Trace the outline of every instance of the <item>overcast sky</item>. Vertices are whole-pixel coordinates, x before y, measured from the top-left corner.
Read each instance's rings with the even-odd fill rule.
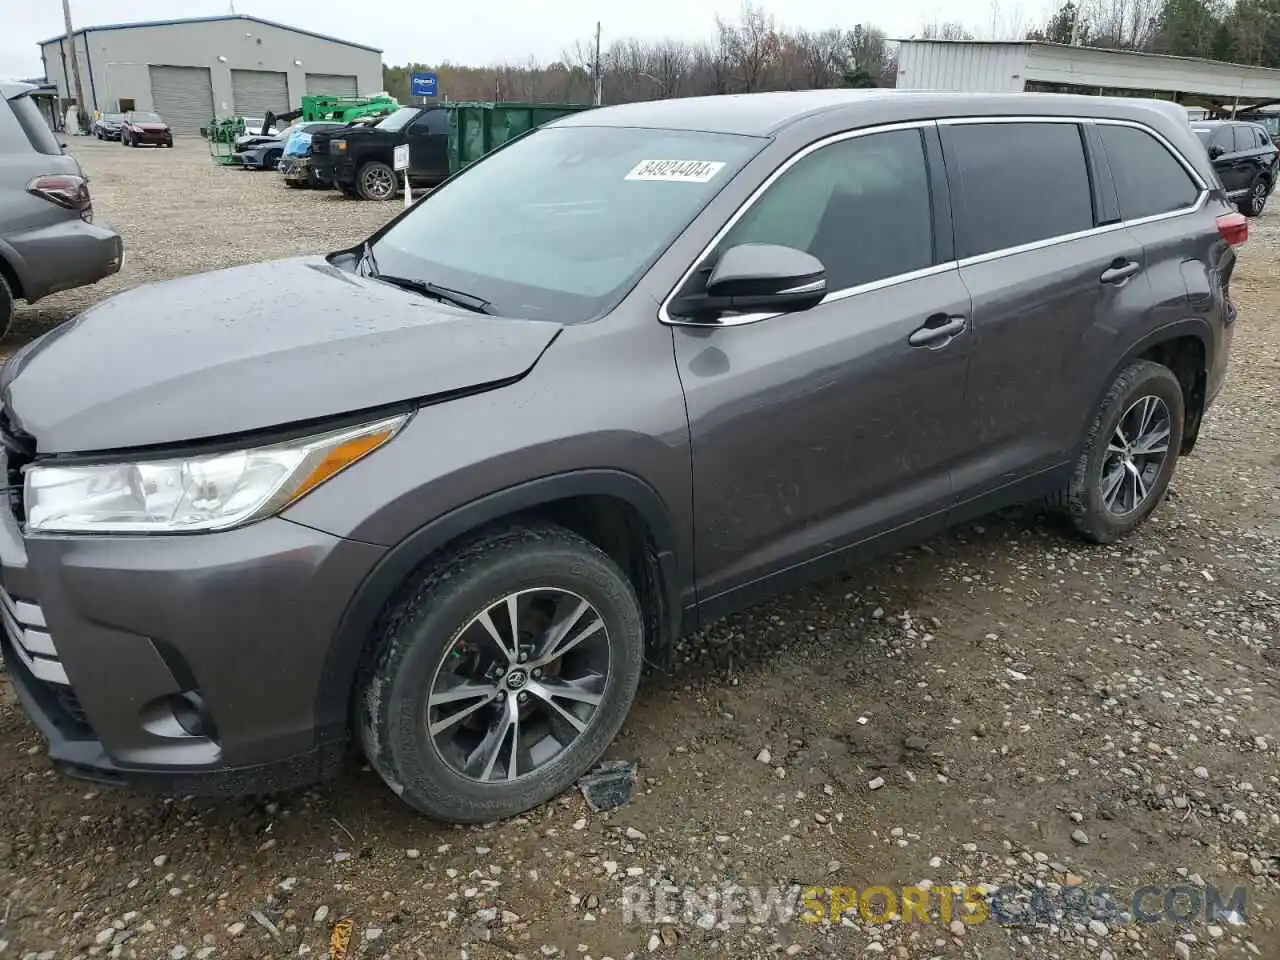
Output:
[[[620,7],[602,0],[468,0],[435,4],[402,0],[356,3],[345,0],[235,0],[235,11],[381,48],[388,65],[408,62],[485,64],[529,58],[554,59],[576,39],[593,34],[596,20],[603,20],[604,42],[623,36],[701,38],[710,34],[717,13],[730,18],[740,9],[739,0],[650,0]],[[893,36],[910,36],[932,22],[959,21],[980,37],[1016,32],[1040,20],[1049,4],[1043,0],[924,0],[897,0],[885,12],[873,13],[880,5],[867,0],[776,0],[764,4],[784,25],[814,29],[869,21]],[[0,0],[0,77],[30,77],[42,74],[37,41],[64,33],[60,0]],[[230,0],[71,0],[75,27],[112,23],[228,14]]]

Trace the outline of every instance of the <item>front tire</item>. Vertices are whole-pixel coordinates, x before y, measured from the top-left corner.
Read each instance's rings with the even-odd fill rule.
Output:
[[[362,676],[358,723],[366,756],[391,788],[418,811],[437,819],[468,824],[515,816],[559,795],[592,766],[617,734],[632,704],[641,673],[644,641],[643,617],[633,587],[614,561],[589,541],[561,527],[538,525],[503,530],[471,541],[430,569],[388,612],[382,634]]]
[[[1117,377],[1096,411],[1087,440],[1062,501],[1075,529],[1085,538],[1099,544],[1116,542],[1140,526],[1161,502],[1172,477],[1181,446],[1185,422],[1185,403],[1181,384],[1170,369],[1154,362],[1144,360],[1133,363]]]
[[[379,161],[368,161],[358,170],[356,185],[359,194],[364,200],[385,201],[393,199],[396,193],[396,180],[395,173],[390,166]]]

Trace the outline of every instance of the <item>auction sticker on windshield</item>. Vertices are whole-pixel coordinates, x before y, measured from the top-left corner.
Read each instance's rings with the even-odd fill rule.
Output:
[[[625,180],[707,183],[725,166],[725,162],[694,160],[645,160],[636,165],[626,176]]]

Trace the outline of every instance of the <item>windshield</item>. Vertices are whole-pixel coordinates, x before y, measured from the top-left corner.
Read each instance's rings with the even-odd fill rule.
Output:
[[[487,300],[495,314],[573,323],[589,320],[612,308],[703,207],[766,142],[758,138],[697,132],[613,127],[551,127],[538,130],[506,148],[493,153],[430,195],[379,239],[372,249],[381,273],[439,284]]]
[[[407,125],[419,112],[419,108],[407,107],[400,109],[378,121],[375,125],[380,129],[395,132]]]
[[[153,112],[135,112],[130,115],[133,122],[154,123],[161,123],[163,122],[160,116]]]
[[[119,113],[104,113],[101,118],[106,121],[121,121],[124,119],[124,115]]]

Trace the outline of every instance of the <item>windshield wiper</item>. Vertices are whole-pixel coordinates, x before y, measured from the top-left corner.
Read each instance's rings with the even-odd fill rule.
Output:
[[[491,302],[477,296],[427,281],[386,275],[379,272],[370,244],[366,241],[359,264],[360,272],[364,275],[410,291],[478,313],[489,315],[494,315]]]
[[[490,302],[479,297],[430,282],[375,273],[374,278],[395,286],[478,313],[490,315],[494,313]]]

